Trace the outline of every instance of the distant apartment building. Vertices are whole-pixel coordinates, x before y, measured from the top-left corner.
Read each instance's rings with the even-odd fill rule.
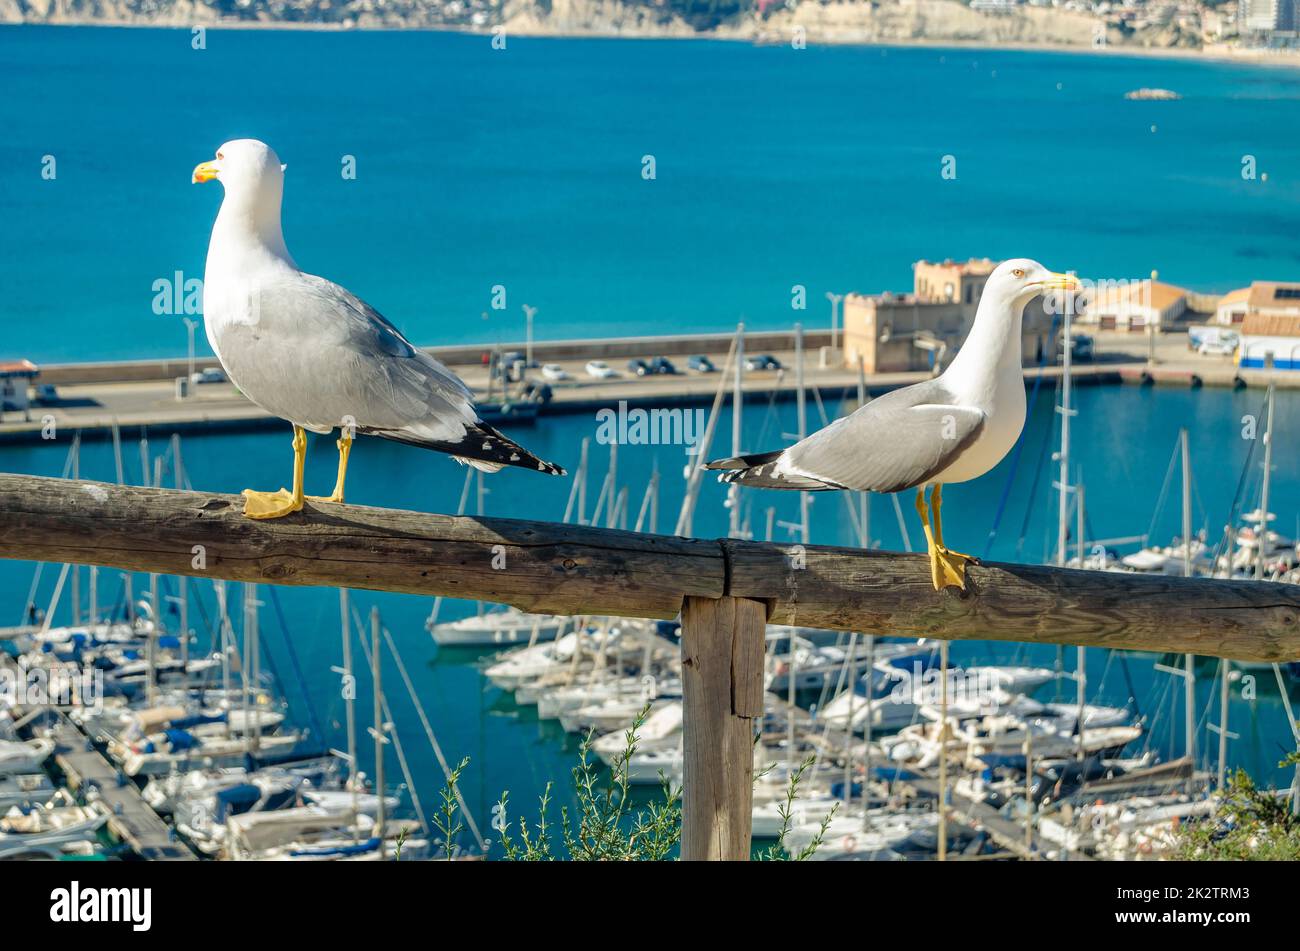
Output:
[[[1091,325],[1103,330],[1119,330],[1133,332],[1144,332],[1153,328],[1158,331],[1167,328],[1188,310],[1188,293],[1186,289],[1152,279],[1127,281],[1100,281],[1086,294],[1077,318],[1077,323]]]
[[[925,370],[935,371],[947,365],[965,338],[973,322],[984,285],[998,262],[987,259],[973,259],[963,262],[915,262],[913,289],[911,294],[848,294],[843,302],[844,354],[846,366],[857,367],[860,358],[867,373]],[[1022,333],[1022,353],[1026,366],[1054,362],[1060,333],[1039,297],[1026,307]]]
[[[1296,0],[1239,0],[1238,11],[1238,20],[1239,28],[1243,33],[1264,34],[1296,30]]]

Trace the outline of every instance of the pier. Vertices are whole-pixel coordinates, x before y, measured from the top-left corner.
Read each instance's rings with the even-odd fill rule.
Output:
[[[96,799],[109,811],[108,825],[111,832],[142,858],[147,860],[192,861],[197,858],[184,843],[173,838],[170,829],[145,801],[134,783],[121,780],[118,772],[108,760],[92,746],[87,736],[61,711],[53,710],[51,714],[55,719],[49,736],[57,742],[53,756],[71,787],[86,797],[93,791]]]
[[[487,359],[489,353],[526,353],[527,343],[481,344],[424,348],[454,371],[469,385],[490,423],[558,414],[590,413],[625,402],[630,407],[664,407],[707,404],[718,390],[719,374],[690,372],[685,363],[690,355],[707,355],[720,370],[732,341],[731,334],[679,335],[535,342],[531,349],[537,365],[556,364],[568,375],[565,380],[548,380],[537,367],[526,370],[528,380],[549,387],[550,399],[513,416],[519,405],[503,399],[499,380],[490,386]],[[39,382],[56,386],[59,398],[21,412],[0,413],[0,444],[49,441],[52,431],[79,431],[85,439],[106,438],[113,429],[161,428],[179,433],[283,429],[284,423],[250,402],[230,382],[190,385],[188,396],[177,397],[177,379],[186,377],[191,364],[184,358],[50,365],[40,368]],[[1115,384],[1229,388],[1300,387],[1300,373],[1239,368],[1227,357],[1201,357],[1186,348],[1180,335],[1166,335],[1151,354],[1144,353],[1143,341],[1112,333],[1098,334],[1099,358],[1071,366],[1074,385]],[[777,400],[796,399],[794,333],[758,331],[745,333],[745,353],[773,355],[788,371],[746,370],[741,384],[745,396]],[[828,400],[856,394],[860,374],[845,364],[828,331],[807,331],[803,336],[805,386]],[[872,396],[924,380],[932,374],[919,370],[868,374],[862,380]],[[664,355],[677,365],[677,374],[637,376],[625,367],[628,359],[648,359]],[[1039,378],[1055,383],[1062,373],[1059,365],[1024,368],[1027,385]],[[587,360],[605,360],[618,376],[596,380],[584,371]],[[202,357],[193,362],[195,371],[220,368],[214,357]]]
[[[59,398],[49,405],[34,405],[26,416],[13,411],[0,415],[0,443],[38,442],[51,439],[51,433],[79,431],[85,439],[107,437],[113,429],[158,428],[180,433],[284,429],[287,424],[250,402],[230,382],[191,385],[190,395],[178,399],[175,376],[185,376],[185,360],[43,367],[39,382],[57,385]],[[718,390],[720,372],[698,373],[686,370],[684,353],[708,356],[719,370],[725,365],[730,336],[686,336],[572,341],[533,345],[535,361],[559,365],[569,377],[560,381],[545,380],[539,369],[527,370],[528,380],[548,385],[552,398],[536,407],[537,415],[590,413],[625,402],[630,407],[664,407],[708,404]],[[792,335],[785,333],[752,333],[745,337],[746,354],[772,354],[788,370],[752,370],[744,372],[742,386],[745,396],[794,401],[797,389]],[[829,333],[805,334],[805,385],[829,400],[857,394],[858,370],[843,365],[840,353],[829,349]],[[501,406],[500,382],[489,387],[488,371],[482,359],[487,347],[430,348],[428,352],[449,365],[488,408]],[[1108,361],[1072,367],[1075,385],[1139,381],[1143,365]],[[928,370],[870,374],[865,377],[866,390],[873,396],[930,378]],[[663,355],[676,362],[678,373],[636,377],[624,364],[631,358],[649,359]],[[589,359],[605,359],[619,376],[607,379],[592,379],[584,369]],[[1040,376],[1054,382],[1061,374],[1060,366],[1026,367],[1027,384]],[[196,368],[216,367],[215,359],[196,360]]]

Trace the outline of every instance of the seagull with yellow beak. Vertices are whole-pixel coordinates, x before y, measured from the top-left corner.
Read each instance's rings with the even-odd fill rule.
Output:
[[[1035,297],[1049,291],[1073,292],[1080,287],[1074,276],[1052,273],[1033,260],[1015,259],[1000,264],[986,281],[971,331],[948,368],[935,378],[887,393],[784,450],[736,457],[708,463],[708,468],[722,470],[720,481],[748,486],[807,491],[845,490],[890,493],[917,488],[916,507],[923,524],[935,590],[951,585],[965,589],[965,567],[974,558],[946,548],[941,524],[942,486],[973,480],[992,470],[1015,445],[1026,419],[1026,403],[1021,350],[1021,329],[1024,307]],[[925,490],[933,487],[928,505]]]
[[[223,144],[213,160],[195,167],[192,182],[220,181],[226,191],[212,231],[205,269],[204,311],[207,339],[232,382],[255,404],[293,424],[294,471],[292,489],[267,492],[245,489],[245,516],[277,519],[304,506],[303,476],[307,431],[324,433],[340,429],[338,475],[332,495],[314,501],[343,502],[349,453],[355,433],[373,435],[451,454],[458,461],[489,472],[513,465],[559,476],[565,470],[538,458],[478,418],[469,388],[445,366],[414,346],[378,312],[337,283],[300,271],[287,251],[281,227],[284,167],[270,146],[247,138]]]

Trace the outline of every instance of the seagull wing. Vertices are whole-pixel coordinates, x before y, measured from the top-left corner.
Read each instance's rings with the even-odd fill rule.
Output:
[[[315,275],[297,273],[258,283],[251,297],[251,321],[226,326],[222,331],[221,352],[233,379],[250,398],[275,414],[318,432],[352,424],[357,431],[438,450],[490,470],[509,464],[557,473],[563,470],[536,457],[478,419],[471,391],[450,369],[414,345],[380,313],[341,286]]]
[[[808,490],[845,489],[886,493],[899,491],[922,484],[948,467],[977,437],[986,420],[984,411],[960,404],[940,380],[930,380],[883,395],[783,451],[738,457],[709,463],[708,468],[725,470],[720,480],[761,487]]]

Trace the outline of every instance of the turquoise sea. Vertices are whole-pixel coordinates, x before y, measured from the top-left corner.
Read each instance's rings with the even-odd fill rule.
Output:
[[[788,49],[707,42],[517,40],[495,53],[484,38],[434,34],[208,31],[206,50],[191,50],[189,31],[0,28],[0,354],[50,362],[179,354],[186,340],[179,318],[152,312],[155,279],[199,276],[220,189],[189,185],[190,170],[227,138],[250,135],[271,141],[289,167],[285,233],[298,262],[361,293],[420,343],[519,339],[524,302],[538,307],[539,337],[656,333],[827,321],[821,292],[908,287],[915,258],[1026,254],[1088,275],[1161,277],[1207,290],[1300,271],[1297,244],[1300,72],[1151,59],[919,49]],[[1259,412],[1262,394],[1107,387],[1079,391],[1073,453],[1087,490],[1090,538],[1153,533],[1164,544],[1180,530],[1175,493],[1152,519],[1180,426],[1191,430],[1195,524],[1218,537],[1248,452],[1240,418]],[[422,627],[428,600],[357,592],[357,607],[380,604],[449,758],[473,757],[465,785],[481,826],[501,790],[510,789],[515,816],[551,779],[565,783],[576,743],[486,685],[469,656],[437,652]],[[1005,560],[1044,561],[1055,533],[1052,385],[1038,392],[1018,459],[946,494],[948,538],[956,547]],[[465,477],[446,457],[368,439],[352,455],[350,501],[453,512]],[[337,600],[332,591],[284,588],[277,593],[329,744],[341,744]],[[289,473],[289,433],[187,437],[183,457],[196,488],[278,487]],[[1288,781],[1273,765],[1291,744],[1270,671],[1254,700],[1233,699],[1231,760],[1265,779]],[[512,470],[488,479],[488,514],[559,519],[571,483]],[[1152,748],[1181,752],[1180,691],[1144,657],[1130,661],[1139,707],[1152,721]],[[1274,492],[1281,531],[1296,532],[1300,397],[1278,394]],[[679,447],[621,446],[619,469],[635,503],[655,466],[663,475],[660,527],[670,526],[683,493]],[[574,469],[580,439],[596,435],[595,417],[574,414],[511,431],[533,449]],[[442,780],[394,669],[385,670],[395,714],[426,806]],[[745,448],[776,448],[796,428],[793,403],[761,401],[745,409]],[[58,444],[0,449],[0,470],[58,475],[68,448]],[[19,622],[35,565],[0,561],[0,625]],[[841,498],[821,495],[813,506],[813,541],[852,545]],[[1123,704],[1130,693],[1116,662],[1093,650],[1089,671],[1096,701]],[[263,633],[300,722],[307,710],[269,605]],[[871,538],[884,548],[905,547],[891,500],[872,499]],[[753,491],[745,500],[760,536],[769,505],[787,522],[798,518],[794,495]],[[706,483],[695,525],[698,535],[726,534],[722,487]],[[333,484],[333,443],[312,439],[308,488]],[[113,478],[111,446],[99,441],[82,447],[83,476]],[[956,644],[957,663],[1013,658],[1016,644]],[[1124,102],[1123,92],[1141,86],[1169,86],[1185,95],[1179,103]],[[1202,751],[1218,714],[1208,669],[1199,695]],[[790,311],[791,285],[808,288],[812,316]],[[1268,181],[1242,179],[1242,155],[1255,155]],[[605,473],[604,448],[593,446],[592,493]],[[508,309],[490,311],[492,285],[507,286]],[[138,454],[126,447],[127,479],[140,481]],[[956,156],[958,179],[940,178],[942,156]],[[168,431],[148,432],[151,453],[165,452]],[[473,604],[446,602],[443,619],[473,612]],[[356,180],[340,176],[343,156],[356,157]],[[47,568],[36,601],[47,601],[55,576]],[[654,155],[657,178],[642,179],[642,156]],[[41,178],[43,156],[55,156],[57,177]],[[1027,655],[1050,667],[1054,649]]]
[[[288,245],[303,269],[329,276],[367,299],[420,344],[522,339],[522,303],[536,306],[538,337],[727,329],[742,315],[755,328],[830,321],[823,292],[904,290],[917,258],[1028,256],[1096,278],[1161,276],[1206,291],[1295,276],[1300,264],[1294,233],[1300,202],[1300,71],[1147,58],[933,49],[753,47],[723,42],[510,39],[502,52],[485,37],[443,34],[208,30],[205,50],[192,50],[189,30],[0,27],[0,260],[4,261],[0,353],[43,361],[173,355],[186,349],[181,320],[153,313],[154,280],[200,276],[221,188],[190,185],[190,171],[226,140],[250,135],[271,143],[289,167],[284,223]],[[1171,88],[1185,96],[1178,102],[1128,102],[1122,94],[1143,85]],[[791,313],[791,286],[807,287],[811,311]],[[507,309],[491,310],[491,287],[507,288]],[[1242,160],[1249,154],[1261,175],[1243,181]],[[940,177],[944,155],[956,159],[956,179]],[[44,156],[54,156],[56,179],[42,179]],[[646,155],[655,157],[655,180],[641,177]],[[355,158],[356,179],[342,177],[345,156]]]

